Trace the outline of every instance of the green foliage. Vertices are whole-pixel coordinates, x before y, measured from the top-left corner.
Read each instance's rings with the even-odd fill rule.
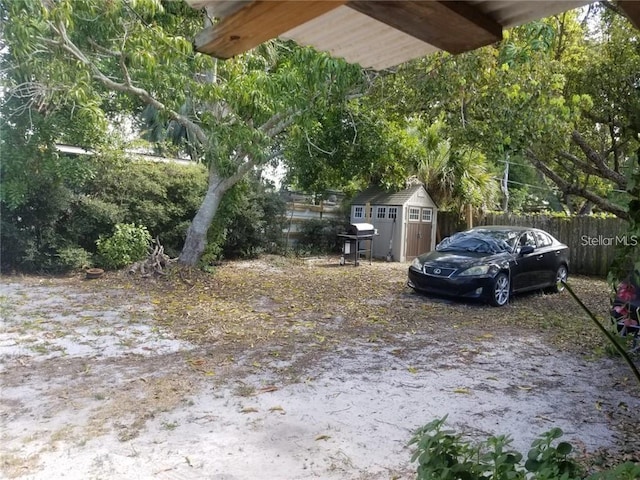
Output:
[[[314,123],[292,129],[288,144],[287,155],[289,182],[302,190],[315,193],[331,188],[349,189],[354,186],[359,189],[372,185],[388,188],[404,188],[408,178],[415,175],[423,182],[434,199],[440,206],[461,209],[463,205],[470,203],[480,209],[493,208],[497,197],[498,186],[493,169],[483,153],[467,146],[453,145],[451,139],[447,137],[447,126],[441,118],[430,125],[419,115],[398,118],[379,108],[374,108],[363,100],[357,100],[320,112]]]
[[[189,223],[195,214],[205,194],[207,178],[206,169],[201,165],[183,165],[179,164],[129,160],[119,155],[106,155],[96,160],[98,164],[95,178],[87,188],[86,195],[78,199],[69,230],[75,230],[79,237],[78,243],[85,245],[94,241],[100,235],[112,229],[115,223],[134,223],[146,226],[154,239],[158,238],[169,256],[177,256],[182,246]]]
[[[82,160],[65,158],[49,148],[39,149],[30,144],[12,144],[10,141],[1,145],[2,157],[0,164],[0,211],[0,259],[3,268],[18,268],[25,271],[58,271],[67,269],[66,263],[58,265],[59,250],[70,245],[81,246],[74,238],[65,236],[61,231],[68,219],[78,192],[82,190],[93,174],[92,170]],[[10,134],[9,129],[1,129],[3,137]]]
[[[454,150],[479,152],[501,172],[507,156],[523,166],[512,165],[510,189],[533,185],[528,193],[534,194],[554,208],[564,207],[573,212],[589,211],[596,202],[586,202],[579,192],[584,189],[619,206],[628,203],[628,194],[614,191],[627,188],[610,179],[620,173],[629,178],[630,154],[637,148],[640,128],[640,96],[637,91],[637,73],[640,67],[637,31],[624,17],[600,13],[584,22],[577,10],[508,30],[502,42],[460,55],[438,53],[405,65],[394,75],[381,75],[372,89],[375,104],[391,118],[404,118],[417,115],[427,124],[442,122],[448,127],[443,136]],[[568,184],[556,186],[540,174],[530,175],[531,155],[536,157]],[[601,168],[571,137],[577,131],[607,167]],[[526,193],[513,195],[512,207],[526,207]],[[596,207],[606,211],[606,204],[600,201]]]
[[[37,110],[51,116],[61,113],[59,123],[65,127],[115,124],[142,114],[141,128],[145,136],[163,148],[173,141],[170,151],[184,153],[208,165],[212,187],[222,196],[248,172],[274,158],[281,147],[283,132],[294,123],[304,125],[320,110],[328,109],[362,87],[364,76],[361,68],[291,42],[274,41],[224,62],[193,52],[192,39],[203,27],[203,14],[182,2],[112,0],[106,6],[102,0],[64,0],[43,3],[39,0],[0,0],[0,11],[6,27],[3,32],[6,43],[6,96],[17,104],[8,114],[21,116],[26,123],[15,131],[21,136],[29,135],[28,118]],[[153,231],[152,224],[145,217],[160,213],[151,200],[136,215]],[[203,205],[201,223],[208,225],[216,215],[217,200],[211,205]],[[185,263],[193,264],[202,252],[182,252]],[[12,198],[20,199],[19,182],[7,191]],[[202,240],[184,242],[193,250],[204,244]],[[203,237],[203,228],[187,230],[189,235]],[[76,142],[71,144],[97,146],[98,141]]]
[[[509,448],[511,440],[504,436],[490,437],[484,442],[473,443],[464,439],[450,430],[443,430],[446,417],[435,420],[417,430],[409,445],[416,446],[411,461],[418,463],[416,480],[478,480],[482,479],[501,480],[577,480],[585,478],[589,480],[627,480],[636,479],[640,473],[640,465],[629,462],[618,465],[614,469],[585,476],[585,470],[571,455],[573,448],[568,442],[555,442],[564,434],[560,428],[554,428],[535,439],[522,466],[523,455]]]
[[[2,267],[30,271],[60,271],[68,268],[60,251],[69,246],[79,247],[93,254],[96,250],[96,240],[101,236],[110,235],[117,223],[132,223],[146,225],[153,238],[158,237],[170,256],[177,256],[183,243],[188,225],[200,204],[206,188],[207,172],[201,165],[186,165],[129,160],[116,153],[103,153],[91,156],[55,154],[61,158],[57,163],[73,164],[89,173],[80,177],[67,176],[59,179],[52,175],[37,169],[35,161],[22,162],[21,157],[10,156],[3,158],[2,169],[8,173],[1,179],[2,183],[16,181],[11,172],[21,167],[32,173],[23,181],[29,185],[28,194],[16,205],[6,202],[0,203],[2,210],[0,237]]]
[[[511,67],[527,63],[535,59],[539,52],[546,53],[550,51],[556,40],[556,30],[550,25],[542,21],[535,21],[524,25],[520,28],[511,30],[506,33],[499,52],[499,62],[503,65],[507,65]]]
[[[329,219],[312,219],[301,222],[299,229],[299,234],[296,245],[296,252],[307,254],[332,253],[340,252],[341,244],[338,240],[337,235],[345,231],[348,224],[347,219],[334,218]]]
[[[447,126],[443,121],[437,120],[426,128],[424,122],[416,118],[412,124],[413,130],[420,136],[424,149],[415,167],[418,179],[424,183],[430,194],[439,207],[462,212],[465,206],[469,204],[476,208],[484,211],[495,207],[498,195],[498,184],[495,173],[484,155],[480,151],[467,147],[457,147],[452,144],[452,140],[446,136]]]
[[[285,224],[286,212],[286,204],[282,198],[259,181],[253,180],[237,184],[233,195],[229,196],[229,201],[233,203],[233,214],[227,218],[225,241],[222,250],[222,255],[226,258],[241,258],[254,257],[261,253],[279,253],[282,249],[283,236],[282,232]]]
[[[412,457],[411,462],[418,462],[417,473],[417,480],[454,480],[459,479],[463,480],[476,478],[482,469],[476,459],[480,450],[474,447],[452,431],[442,429],[447,416],[441,419],[435,420],[418,430],[408,445],[416,445],[416,450]]]
[[[360,188],[370,185],[379,185],[385,187],[403,186],[418,158],[420,151],[420,140],[408,129],[405,121],[392,119],[382,110],[374,108],[361,100],[353,100],[349,102],[341,102],[318,111],[305,122],[292,128],[286,142],[285,156],[288,168],[288,182],[297,189],[312,193],[320,193],[330,189],[347,189],[354,183]]]
[[[251,258],[263,253],[278,253],[282,251],[284,238],[282,233],[286,222],[286,204],[279,194],[273,191],[272,186],[263,182],[256,176],[250,175],[232,188],[224,198],[219,208],[220,215],[217,216],[209,230],[207,246],[201,260],[202,265],[211,265],[221,258]]]
[[[388,188],[403,186],[407,176],[415,174],[426,153],[418,123],[429,125],[441,120],[446,127],[443,137],[451,146],[452,177],[459,181],[450,198],[490,209],[494,203],[496,176],[506,155],[526,163],[529,152],[544,160],[562,179],[619,205],[628,203],[628,196],[609,179],[586,167],[589,159],[570,138],[575,129],[604,156],[606,164],[617,173],[630,174],[629,152],[636,148],[640,106],[636,89],[640,60],[637,35],[625,19],[604,14],[583,23],[575,11],[508,30],[503,41],[462,55],[434,54],[397,69],[397,73],[369,77],[360,68],[291,42],[273,41],[224,62],[193,52],[190,41],[202,27],[202,13],[182,2],[102,0],[0,0],[5,50],[2,57],[4,98],[2,120],[14,137],[0,146],[16,145],[15,157],[25,156],[4,172],[0,194],[4,205],[14,209],[29,202],[29,193],[39,186],[30,174],[46,172],[54,200],[60,184],[80,184],[89,178],[77,164],[67,165],[50,155],[42,162],[37,152],[48,152],[57,141],[97,148],[106,140],[106,124],[141,116],[140,130],[162,150],[185,154],[207,164],[218,192],[225,192],[254,166],[270,162],[283,149],[291,166],[291,183],[313,193],[333,186],[353,190],[374,183]],[[162,242],[179,244],[187,221],[176,221],[177,213],[163,226],[158,218],[168,218],[156,199],[137,203],[131,217],[98,205],[98,196],[79,203],[93,219],[86,229],[74,223],[76,243],[86,248],[95,232],[113,221],[141,222],[152,231],[172,232]],[[572,194],[558,195],[558,200],[575,210],[593,207]],[[515,181],[547,187],[540,175],[522,179],[514,167]],[[526,206],[528,192],[513,195],[515,208]],[[222,218],[214,236],[226,236]],[[63,200],[76,202],[72,194]]]
[[[572,451],[572,446],[566,442],[561,442],[554,446],[551,444],[563,435],[561,428],[554,428],[549,431],[541,435],[541,437],[533,442],[525,463],[525,467],[529,472],[533,472],[536,480],[548,480],[580,478],[580,466],[568,456]]]
[[[118,269],[142,259],[147,255],[151,240],[151,236],[147,228],[141,225],[129,224],[116,224],[114,233],[111,236],[99,238],[96,242],[100,265],[106,268],[113,269]]]
[[[625,462],[616,466],[614,469],[597,473],[589,477],[589,480],[637,480],[640,476],[640,464],[629,462]]]
[[[608,276],[608,280],[612,288],[613,295],[621,282],[630,277],[636,284],[640,284],[640,250],[637,243],[640,242],[640,148],[637,149],[636,156],[637,169],[630,177],[629,188],[628,193],[630,198],[628,206],[629,218],[628,227],[624,233],[629,240],[627,243],[621,243],[616,246],[616,257],[613,262]]]
[[[62,271],[67,271],[87,268],[92,266],[92,255],[82,248],[70,246],[71,247],[65,247],[60,249],[57,254],[58,258],[57,265]]]

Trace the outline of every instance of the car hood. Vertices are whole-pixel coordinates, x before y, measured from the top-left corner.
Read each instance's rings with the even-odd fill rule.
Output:
[[[503,262],[511,257],[510,253],[486,254],[474,252],[458,251],[433,251],[418,257],[423,264],[436,265],[443,268],[452,268],[456,269],[473,267],[471,266],[498,264]]]

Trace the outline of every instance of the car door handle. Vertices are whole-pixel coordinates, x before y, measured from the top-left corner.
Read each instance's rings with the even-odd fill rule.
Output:
[[[545,256],[542,254],[540,255],[539,256],[538,254],[537,259],[540,260]]]
[[[560,255],[561,252],[560,251],[556,251],[555,253],[556,255]]]

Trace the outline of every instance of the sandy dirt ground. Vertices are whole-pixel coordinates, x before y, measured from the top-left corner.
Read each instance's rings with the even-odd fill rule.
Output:
[[[510,434],[514,447],[524,452],[537,435],[557,425],[578,450],[587,455],[602,449],[639,451],[636,437],[631,437],[612,419],[640,411],[638,392],[621,361],[603,357],[587,358],[548,344],[540,333],[515,329],[501,334],[465,330],[463,338],[455,329],[393,330],[382,342],[341,333],[345,319],[325,314],[326,325],[341,340],[317,354],[309,342],[291,343],[286,355],[272,345],[244,343],[234,350],[217,342],[194,342],[156,320],[161,304],[153,294],[135,289],[88,283],[81,278],[51,279],[0,277],[1,438],[0,447],[0,477],[23,479],[315,479],[415,479],[408,442],[417,427],[448,414],[447,424],[474,438],[494,434]],[[411,310],[417,302],[432,302],[402,291],[403,268],[398,267],[390,273],[397,277],[398,300]]]

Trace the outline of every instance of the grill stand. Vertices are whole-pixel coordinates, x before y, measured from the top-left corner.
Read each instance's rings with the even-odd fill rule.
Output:
[[[369,263],[372,264],[372,257],[373,235],[338,234],[338,238],[342,239],[342,255],[340,259],[340,265],[344,265],[352,262],[354,266],[358,266],[360,261],[360,255],[364,255],[366,260],[367,253],[369,258]]]

